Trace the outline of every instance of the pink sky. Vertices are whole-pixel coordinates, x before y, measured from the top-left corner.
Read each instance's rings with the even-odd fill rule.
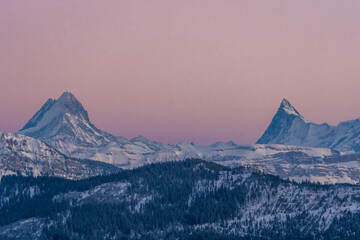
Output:
[[[317,123],[327,122],[331,124],[360,117],[360,1],[319,0],[247,1],[197,1],[193,0],[169,1],[91,1],[25,1],[8,0],[0,2],[0,129],[13,132],[21,128],[48,98],[57,98],[65,91],[71,91],[82,103],[89,113],[90,118],[97,127],[113,134],[131,138],[141,134],[153,140],[176,143],[182,140],[206,144],[215,142],[232,140],[238,143],[253,143],[259,138],[270,122],[283,97],[287,97],[306,118]]]

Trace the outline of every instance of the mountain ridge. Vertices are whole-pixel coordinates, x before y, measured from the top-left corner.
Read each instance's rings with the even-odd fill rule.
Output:
[[[181,161],[187,158],[200,158],[231,167],[242,166],[252,166],[264,172],[299,181],[319,181],[325,183],[349,183],[356,184],[360,182],[360,165],[359,156],[355,154],[344,157],[344,153],[337,150],[331,151],[328,147],[314,148],[307,146],[301,146],[302,141],[314,125],[303,117],[291,104],[288,100],[283,99],[277,114],[275,123],[270,124],[275,126],[267,136],[271,137],[275,133],[282,135],[286,128],[292,129],[295,122],[300,128],[291,131],[296,135],[292,142],[286,142],[286,136],[282,137],[283,143],[278,143],[247,145],[238,145],[233,142],[220,142],[206,146],[193,143],[182,142],[176,145],[164,144],[160,142],[152,141],[142,136],[139,136],[129,140],[121,137],[117,137],[96,128],[90,121],[84,108],[71,93],[65,93],[57,100],[49,100],[28,123],[28,127],[18,133],[33,136],[45,142],[67,156],[79,159],[88,159],[108,163],[124,169],[131,169],[148,164],[169,161]],[[54,116],[58,117],[52,123],[42,119],[49,119]],[[42,128],[39,133],[36,127],[39,123]],[[79,113],[72,114],[74,109],[79,109]],[[50,114],[55,110],[60,110],[58,114]],[[304,134],[300,138],[298,134]]]
[[[259,144],[281,144],[302,146],[309,147],[329,148],[345,152],[360,152],[360,118],[339,123],[337,126],[333,126],[326,123],[317,124],[307,120],[284,98],[278,110],[274,116],[270,124],[264,133],[256,143]],[[290,110],[286,109],[287,106],[291,106]]]
[[[75,97],[71,92],[64,92],[57,100],[49,99],[41,108],[26,124],[18,133],[43,140],[54,146],[58,146],[60,141],[63,142],[74,143],[80,146],[93,146],[100,147],[105,145],[112,141],[116,141],[116,137],[100,130],[91,123],[87,112],[79,101]]]
[[[36,176],[52,176],[70,179],[81,179],[93,176],[113,173],[121,171],[114,166],[100,162],[83,159],[77,159],[71,158],[59,152],[59,151],[40,140],[23,135],[14,134],[0,131],[0,178],[7,175]]]

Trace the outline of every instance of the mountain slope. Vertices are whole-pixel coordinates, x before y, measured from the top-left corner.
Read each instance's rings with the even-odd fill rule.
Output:
[[[18,133],[43,140],[50,143],[55,146],[62,143],[70,143],[86,147],[99,147],[107,145],[109,142],[118,140],[115,137],[98,129],[90,122],[87,111],[83,107],[81,103],[69,92],[64,92],[58,100],[49,99],[43,106],[28,122]]]
[[[200,158],[233,167],[240,166],[251,166],[270,174],[301,181],[306,180],[327,183],[350,183],[355,184],[360,182],[360,167],[359,156],[355,154],[344,156],[339,152],[326,149],[315,149],[307,147],[300,147],[276,145],[237,145],[232,142],[220,142],[207,146],[183,142],[177,145],[167,145],[149,140],[144,137],[140,136],[130,140],[113,136],[96,128],[90,121],[86,111],[78,100],[70,93],[66,92],[57,100],[49,99],[45,104],[24,127],[19,133],[35,137],[42,140],[67,156],[79,159],[89,159],[112,164],[125,169],[130,169],[148,164],[169,161],[180,161],[186,158]],[[298,136],[302,134],[306,139],[306,133],[303,129],[313,129],[313,124],[306,120],[288,101],[284,99],[276,116],[262,139],[271,142],[272,136],[276,135],[281,143],[297,144],[302,145]],[[288,141],[289,136],[294,141]]]
[[[139,159],[144,154],[150,153],[162,149],[166,149],[166,146],[160,143],[153,142],[143,137],[136,138],[131,141],[121,137],[116,137],[97,128],[90,122],[87,112],[79,101],[69,92],[64,92],[58,100],[49,99],[43,106],[28,122],[18,133],[39,139],[50,145],[66,155],[77,158],[96,160],[113,164],[120,166],[127,165],[131,165],[131,161]]]
[[[120,171],[116,167],[108,164],[88,160],[72,159],[62,154],[42,141],[22,135],[7,133],[0,130],[0,177],[7,175],[40,176],[53,176],[71,179],[80,179],[98,175],[113,173]]]
[[[259,144],[251,145],[238,145],[231,143],[225,143],[206,146],[183,143],[178,145],[177,158],[173,155],[173,158],[180,160],[186,158],[202,158],[228,167],[247,166],[257,169],[265,173],[279,176],[284,179],[291,179],[299,182],[306,181],[325,183],[345,183],[358,184],[360,181],[360,154],[346,154],[333,150],[321,148],[314,148],[294,146],[278,145],[263,145]],[[153,158],[162,158],[161,153],[168,157],[172,154],[160,152]]]
[[[272,120],[269,126],[261,138],[256,142],[259,144],[280,144],[313,147],[328,148],[346,152],[360,152],[360,119],[353,120],[340,123],[338,126],[332,126],[325,123],[319,125],[306,120],[285,98],[281,104],[276,114]]]
[[[299,184],[283,180],[273,176],[261,174],[246,168],[229,169],[216,164],[194,159],[175,163],[156,164],[129,171],[124,171],[110,177],[101,177],[79,181],[69,181],[47,178],[21,178],[7,177],[0,185],[0,212],[4,217],[0,219],[0,237],[11,237],[11,239],[90,239],[321,239],[360,239],[360,209],[359,186],[349,185],[321,185],[305,183]],[[32,206],[32,211],[27,211],[28,206]]]

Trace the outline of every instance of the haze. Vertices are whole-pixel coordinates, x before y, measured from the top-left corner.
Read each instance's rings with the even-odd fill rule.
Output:
[[[305,118],[317,123],[337,124],[341,121],[360,117],[360,1],[284,1],[193,1],[23,1],[6,0],[0,2],[0,129],[12,132],[19,130],[45,102],[49,98],[58,98],[64,90],[72,92],[88,110],[91,121],[99,128],[115,135],[131,138],[140,135],[163,142],[177,143],[184,140],[203,144],[232,140],[238,143],[254,143],[268,126],[283,97],[287,98]]]

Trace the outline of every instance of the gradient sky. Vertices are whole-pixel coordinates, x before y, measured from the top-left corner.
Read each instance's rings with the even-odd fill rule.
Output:
[[[31,1],[1,0],[0,8],[0,129],[12,132],[19,130],[48,98],[58,98],[64,90],[72,92],[88,110],[90,118],[97,127],[113,134],[131,138],[141,134],[153,140],[176,143],[182,140],[205,144],[221,141],[233,140],[237,143],[253,143],[259,138],[270,122],[284,96],[289,100],[304,117],[317,123],[337,124],[341,121],[360,117],[360,1],[308,0],[258,1],[254,0],[200,1],[193,0],[165,1],[150,0],[110,1],[87,0],[79,1]]]

